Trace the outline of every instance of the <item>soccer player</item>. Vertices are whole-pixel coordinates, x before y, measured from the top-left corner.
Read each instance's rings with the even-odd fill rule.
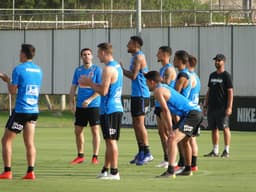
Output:
[[[179,92],[184,96],[188,98],[191,90],[191,83],[190,74],[188,70],[187,65],[189,62],[189,55],[186,51],[182,50],[180,50],[175,52],[174,61],[174,65],[178,70],[177,78],[175,84],[175,89]]]
[[[222,129],[224,133],[224,138],[225,148],[222,153],[221,157],[229,157],[230,154],[229,151],[231,136],[229,125],[229,117],[232,113],[233,99],[233,85],[232,81],[231,76],[225,69],[225,65],[226,57],[222,54],[218,54],[212,59],[216,61],[215,62],[216,71],[210,74],[208,85],[208,89],[205,100],[204,107],[205,111],[208,107],[207,117],[208,121],[208,126],[212,131],[212,138],[213,150],[209,153],[203,156],[210,157],[217,157],[219,152],[219,129]]]
[[[132,164],[136,163],[136,165],[143,165],[154,159],[150,152],[148,139],[148,135],[144,122],[145,118],[146,110],[149,105],[150,92],[146,84],[146,80],[144,76],[148,69],[145,56],[141,49],[143,45],[143,40],[138,36],[131,36],[129,41],[127,45],[128,51],[132,56],[129,70],[125,70],[121,62],[121,64],[123,71],[124,75],[132,81],[131,106],[131,111],[133,127],[134,129],[138,147],[138,152],[135,156],[130,162]]]
[[[89,86],[101,95],[101,101],[100,112],[101,116],[100,118],[102,131],[106,146],[105,157],[105,162],[100,174],[96,177],[99,179],[116,180],[120,180],[120,177],[118,169],[118,148],[117,141],[119,140],[121,120],[123,112],[123,108],[121,100],[123,81],[123,74],[122,69],[119,63],[114,60],[112,53],[112,45],[109,43],[102,43],[98,45],[98,57],[101,62],[105,64],[102,75],[102,83],[100,84],[94,83],[90,78],[85,76],[81,76],[79,83],[84,86]],[[110,168],[110,173],[108,172]]]
[[[189,55],[186,51],[182,50],[179,50],[175,52],[174,61],[174,65],[178,70],[177,78],[175,84],[175,89],[180,93],[187,98],[188,98],[191,90],[191,76],[189,72],[187,67],[189,60]],[[184,167],[184,159],[182,143],[181,141],[178,146],[179,150],[179,159],[177,167],[176,165],[176,170],[178,170],[182,171]],[[178,122],[179,121],[179,117],[175,115],[174,122]]]
[[[98,159],[98,155],[100,146],[100,126],[99,128],[100,120],[99,110],[100,104],[100,97],[98,93],[94,91],[91,87],[85,86],[80,86],[78,82],[81,75],[85,75],[91,78],[94,83],[100,83],[101,79],[102,71],[100,67],[92,63],[93,56],[92,54],[92,50],[88,48],[81,49],[80,55],[83,62],[83,65],[76,68],[73,77],[73,79],[69,94],[70,98],[69,100],[70,108],[75,115],[75,131],[74,129],[75,134],[77,150],[78,155],[70,164],[76,164],[81,163],[85,160],[84,153],[84,135],[83,130],[86,125],[87,127],[88,121],[91,128],[92,136],[93,155],[91,161],[94,165],[99,163]],[[75,98],[77,87],[78,87],[77,101]]]
[[[23,136],[24,142],[26,149],[26,154],[28,167],[27,172],[23,179],[32,179],[32,180],[36,178],[34,171],[35,162],[36,158],[36,150],[34,140],[35,128],[38,117],[39,111],[38,102],[39,94],[42,78],[42,71],[40,67],[34,64],[32,60],[35,54],[35,49],[33,45],[27,44],[21,44],[20,59],[21,64],[17,65],[14,69],[12,73],[12,81],[5,73],[1,77],[7,84],[8,89],[10,94],[17,94],[15,108],[12,113],[7,122],[5,131],[2,138],[2,154],[4,166],[4,172],[0,175],[0,179],[12,179],[11,160],[12,162],[12,143],[17,134],[23,132]]]
[[[170,63],[170,59],[172,54],[172,49],[168,46],[161,46],[158,50],[157,55],[157,59],[159,63],[160,61],[162,66],[160,69],[161,82],[173,87],[175,86],[176,72],[174,66]],[[159,104],[158,106],[158,102],[155,102],[155,112],[157,121],[157,125],[159,134],[161,141],[164,156],[162,161],[155,167],[163,167],[167,168],[168,166],[168,161],[167,144],[168,136],[166,124],[161,116],[161,109]]]
[[[190,74],[191,80],[191,90],[188,99],[192,101],[193,103],[198,105],[199,103],[199,98],[201,86],[200,80],[198,76],[195,71],[195,66],[196,68],[197,60],[195,56],[189,55],[189,61],[187,67],[191,75]],[[196,171],[198,170],[197,161],[198,151],[198,147],[196,139],[196,137],[191,137],[191,138],[189,141],[192,151],[192,156],[191,169],[192,171]]]
[[[202,114],[199,105],[194,104],[189,100],[168,85],[159,83],[161,82],[160,75],[158,71],[151,71],[144,75],[147,80],[147,84],[150,90],[153,91],[155,99],[159,102],[162,110],[162,116],[166,123],[169,130],[168,136],[168,157],[169,165],[167,169],[164,173],[159,176],[161,178],[175,177],[175,164],[177,152],[177,144],[182,140],[185,144],[184,152],[186,157],[191,158],[191,150],[188,143],[190,137],[195,135],[202,120]],[[185,167],[184,171],[176,175],[181,175],[188,176],[192,175],[191,166],[189,163]],[[173,128],[172,119],[171,112],[176,115],[177,115],[181,118]]]

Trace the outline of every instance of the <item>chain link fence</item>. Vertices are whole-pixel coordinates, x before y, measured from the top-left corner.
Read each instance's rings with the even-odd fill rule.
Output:
[[[84,9],[0,9],[0,29],[17,29],[21,30],[26,29],[66,29],[79,28],[83,29],[88,28],[132,28],[136,27],[136,10],[116,10]],[[229,9],[221,10],[181,10],[177,11],[155,10],[142,10],[142,27],[177,26],[202,26],[213,25],[244,24],[249,25],[255,24],[256,19],[255,10]]]

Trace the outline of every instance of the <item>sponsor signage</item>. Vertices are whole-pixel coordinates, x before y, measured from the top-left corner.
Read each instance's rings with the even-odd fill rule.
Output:
[[[234,97],[233,108],[232,114],[230,118],[230,126],[231,130],[246,131],[256,131],[256,98],[250,97]],[[122,126],[125,127],[131,127],[132,125],[132,119],[130,111],[130,104],[131,100],[129,96],[124,97],[122,98],[123,102],[124,111],[122,119]],[[156,117],[154,113],[154,100],[155,99],[151,98],[150,103],[150,105],[147,111],[145,119],[145,125],[148,127],[156,128]],[[202,129],[207,129],[207,123],[207,119],[205,119],[205,127]]]
[[[230,124],[231,130],[252,131],[256,131],[256,98],[250,97],[234,97],[233,108],[232,116],[231,116],[230,120]]]
[[[122,126],[125,127],[131,127],[132,125],[132,119],[130,109],[130,105],[131,101],[130,97],[126,96],[123,96],[122,100],[123,102],[124,112],[122,118]],[[156,118],[154,114],[154,100],[155,99],[151,98],[149,107],[148,108],[146,112],[145,121],[146,128],[147,127],[156,127]]]

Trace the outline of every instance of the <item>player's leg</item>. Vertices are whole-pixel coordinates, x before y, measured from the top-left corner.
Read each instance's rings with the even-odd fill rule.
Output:
[[[34,121],[29,121],[31,122],[27,122],[25,128],[24,126],[23,134],[23,138],[26,149],[27,164],[28,164],[27,174],[22,178],[25,179],[35,179],[34,169],[36,158],[36,149],[34,139],[36,122]]]
[[[105,146],[104,160],[104,164],[101,170],[101,171],[96,178],[99,179],[104,179],[108,177],[109,173],[108,173],[110,168],[111,160],[111,153],[109,153],[109,149],[107,148],[108,142],[107,144],[107,139],[109,139],[109,119],[108,115],[100,115],[100,118],[101,128],[106,148]]]
[[[220,129],[216,128],[212,130],[212,140],[213,150],[215,154],[218,154],[219,152],[219,130]]]
[[[163,161],[159,162],[161,163],[156,166],[159,167],[163,167],[167,168],[168,164],[168,160],[167,145],[168,136],[167,131],[166,125],[163,118],[162,118],[157,115],[156,115],[158,131],[160,138],[162,148],[163,152]],[[161,115],[161,114],[162,113],[158,114]]]
[[[84,108],[76,108],[75,116],[74,129],[75,138],[76,144],[77,153],[77,157],[71,161],[71,164],[77,164],[81,163],[85,160],[84,153],[84,145],[85,141],[84,137],[84,133],[83,131],[85,126],[87,126],[88,120],[86,114],[86,112]]]
[[[99,151],[100,147],[100,123],[99,108],[89,108],[87,112],[88,112],[87,114],[89,121],[89,122],[91,129],[92,137],[92,141],[93,153],[91,161],[93,164],[97,164],[99,163],[98,158]]]
[[[84,157],[84,146],[85,142],[84,135],[83,129],[84,131],[84,127],[76,125],[74,130],[76,143],[77,151],[78,156],[80,157]]]
[[[142,115],[134,117],[134,128],[137,133],[138,137],[139,137],[139,141],[142,145],[147,146],[148,146],[148,136],[146,128],[144,123],[145,119],[145,115]]]
[[[230,152],[229,151],[231,140],[231,132],[229,126],[229,117],[227,116],[225,116],[223,120],[223,125],[224,141],[225,147],[223,152],[222,153],[221,157],[229,157]]]
[[[184,162],[185,168],[180,172],[175,174],[180,175],[184,175],[188,176],[192,175],[191,169],[192,155],[192,149],[189,141],[191,140],[191,137],[186,136],[180,143],[183,145],[181,145],[183,149],[182,149],[184,157]]]
[[[105,152],[105,156],[104,169],[105,167],[108,171],[109,170],[111,166],[112,154],[112,153],[109,147],[109,143],[108,139],[105,139],[105,145],[106,147]]]
[[[133,122],[133,125],[136,137],[139,150],[139,152],[135,157],[134,159],[129,162],[132,163],[136,163],[136,165],[142,165],[154,159],[150,152],[148,138],[148,134],[145,125],[145,118],[146,108],[147,108],[149,104],[149,100],[148,98],[136,97],[132,97],[131,100],[131,110]]]
[[[0,179],[12,179],[11,163],[12,159],[12,143],[17,133],[20,133],[23,129],[23,123],[20,123],[20,119],[24,119],[18,115],[13,111],[11,115],[8,119],[5,127],[6,127],[1,141],[2,143],[2,155],[4,166],[4,171],[1,175],[0,173]]]
[[[198,146],[197,142],[196,137],[191,137],[190,141],[189,141],[191,146],[192,152],[192,156],[191,167],[192,171],[197,171],[198,169],[197,163],[198,151]]]
[[[136,155],[134,155],[134,158],[129,162],[132,164],[136,163],[137,160],[140,154],[141,154],[142,142],[140,139],[141,137],[140,133],[136,127],[138,112],[138,102],[140,102],[139,98],[137,97],[131,97],[131,102],[130,107],[132,119],[132,123],[133,127],[136,140],[138,149],[138,151]]]
[[[176,158],[178,151],[178,150],[177,146],[180,141],[186,136],[185,134],[179,131],[179,129],[175,129],[175,130],[171,132],[168,138],[168,162],[169,164],[167,170],[162,174],[158,177],[175,177],[175,168]]]
[[[99,151],[100,147],[100,126],[98,125],[93,125],[92,127],[91,125],[92,139],[93,153],[92,162],[93,164],[97,164],[99,163],[98,158]]]
[[[103,136],[105,140],[106,147],[105,154],[105,162],[100,174],[99,174],[97,178],[100,179],[120,180],[120,178],[118,168],[118,147],[117,142],[119,139],[122,114],[121,112],[118,112],[107,115],[102,115],[101,118],[101,125],[103,133]],[[108,174],[109,169],[110,167],[110,174]]]
[[[193,137],[198,134],[198,132],[199,126],[202,120],[202,113],[199,111],[198,111],[192,110],[194,111],[190,111],[187,116],[183,119],[181,119],[177,126],[179,127],[179,131],[186,135],[183,140],[181,140],[183,155],[184,155],[185,168],[182,172],[175,174],[178,175],[188,176],[192,175],[191,165],[192,159],[192,149],[190,143],[191,137]]]
[[[148,139],[148,135],[147,130],[144,123],[145,119],[145,115],[135,116],[135,130],[140,133],[138,135],[140,136],[139,141],[141,141],[140,148],[140,154],[136,162],[136,165],[144,165],[144,164],[149,162],[153,160],[153,157],[150,152]]]
[[[106,141],[107,143],[107,147],[111,155],[110,158],[110,172],[109,179],[114,180],[120,180],[119,172],[118,167],[118,147],[117,142],[119,139],[120,133],[120,129],[122,117],[122,113],[121,112],[117,112],[110,115],[109,132],[109,137]]]
[[[108,155],[110,166],[110,177],[116,175],[118,175],[115,177],[119,177],[118,170],[118,150],[117,141],[114,139],[106,139],[106,152]]]
[[[138,120],[137,116],[133,116],[135,117],[132,117],[132,122],[134,130],[134,135],[135,133],[136,140],[138,147],[138,151],[140,151],[140,146],[141,146],[143,141],[141,139],[142,136],[140,134],[139,129],[137,129],[137,126]]]
[[[207,116],[208,123],[208,127],[211,131],[211,139],[213,147],[212,151],[211,151],[203,156],[208,157],[218,157],[219,149],[219,131],[217,127],[217,112],[215,111],[208,111]]]
[[[12,144],[13,140],[16,136],[16,133],[6,128],[3,136],[1,142],[2,140],[2,156],[4,167],[4,171],[1,175],[0,173],[0,179],[12,179],[11,163],[12,157]]]

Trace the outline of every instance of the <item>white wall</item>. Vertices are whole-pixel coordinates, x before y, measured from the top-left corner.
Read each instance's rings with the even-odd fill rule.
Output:
[[[255,66],[256,56],[255,52],[256,48],[256,39],[255,26],[223,26],[219,27],[191,27],[149,28],[143,29],[142,36],[144,43],[142,50],[145,52],[150,70],[155,70],[160,68],[160,64],[156,62],[156,53],[159,47],[163,45],[168,45],[172,47],[173,51],[184,49],[198,58],[198,64],[197,71],[201,77],[202,87],[201,95],[205,95],[207,88],[209,74],[215,70],[212,58],[220,52],[226,55],[227,59],[226,66],[226,70],[231,73],[234,80],[234,91],[235,96],[256,96],[255,90],[256,86]],[[61,30],[42,30],[20,31],[0,31],[0,56],[1,60],[0,67],[0,71],[8,73],[10,76],[12,70],[19,61],[20,44],[24,42],[34,44],[36,48],[36,54],[34,61],[41,66],[44,72],[44,77],[42,89],[42,93],[57,94],[63,94],[68,93],[71,83],[74,70],[80,63],[80,49],[86,47],[92,48],[94,55],[94,62],[102,66],[99,62],[96,51],[98,43],[110,41],[113,45],[114,51],[114,56],[117,61],[122,61],[128,69],[131,56],[127,51],[126,45],[131,35],[135,35],[136,29],[115,29]],[[123,92],[125,96],[130,94],[130,81],[125,77]],[[0,93],[7,93],[6,85],[0,81]]]

